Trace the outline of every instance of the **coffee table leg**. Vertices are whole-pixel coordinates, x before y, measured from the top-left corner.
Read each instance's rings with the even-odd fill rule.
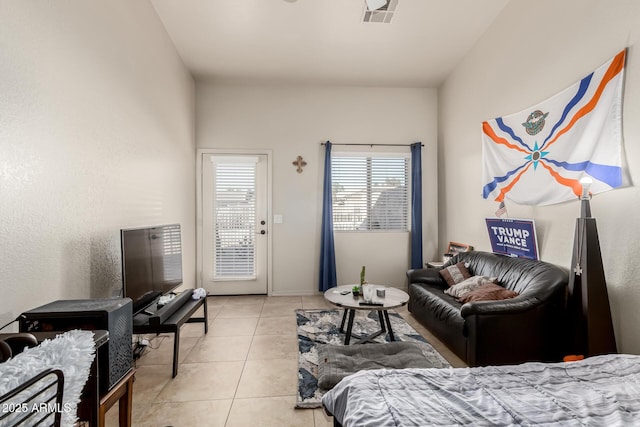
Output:
[[[389,317],[388,311],[386,310],[384,310],[384,315],[386,322],[388,330],[390,341],[395,341],[395,338],[392,329]]]
[[[340,332],[343,333],[345,332],[344,329],[345,322],[347,317],[347,313],[348,311],[346,308],[343,313],[343,315],[340,327]]]
[[[383,333],[386,332],[385,321],[383,318],[383,315],[382,310],[378,310],[379,322],[380,322],[381,330]]]
[[[349,310],[345,310],[348,311],[348,316],[349,316],[348,321],[347,332],[346,330],[344,345],[349,345],[350,340],[351,336],[354,319],[355,313],[355,309],[351,309]]]

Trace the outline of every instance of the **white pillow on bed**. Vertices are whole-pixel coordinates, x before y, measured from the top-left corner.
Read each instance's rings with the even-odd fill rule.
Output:
[[[94,358],[95,350],[93,332],[89,331],[74,330],[58,335],[54,340],[45,340],[36,347],[26,349],[0,365],[0,397],[47,369],[61,369],[64,374],[64,383],[62,417],[61,425],[70,427],[74,425],[77,419],[77,408],[82,390],[88,378],[91,364]]]
[[[474,290],[486,284],[493,283],[493,284],[497,283],[497,278],[493,278],[485,276],[472,276],[457,284],[448,288],[444,292],[447,294],[452,296],[456,298],[460,298],[465,294]]]

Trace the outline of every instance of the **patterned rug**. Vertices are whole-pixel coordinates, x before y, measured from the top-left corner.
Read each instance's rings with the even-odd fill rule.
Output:
[[[324,344],[331,344],[342,345],[344,341],[344,334],[339,331],[342,318],[343,310],[296,310],[299,351],[298,366],[298,391],[296,408],[316,408],[321,407],[321,398],[324,393],[317,385],[318,360],[317,346]],[[450,366],[446,360],[414,329],[398,314],[394,310],[389,310],[389,317],[396,340],[416,343],[421,347],[426,358],[432,361],[434,367],[441,368]],[[352,331],[354,335],[368,335],[380,329],[377,311],[371,311],[357,310]],[[389,341],[388,333],[377,337],[372,341],[381,343]]]

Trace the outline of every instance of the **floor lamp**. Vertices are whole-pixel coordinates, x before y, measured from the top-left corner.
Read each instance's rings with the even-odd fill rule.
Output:
[[[591,217],[589,188],[592,182],[590,178],[584,178],[579,181],[582,185],[581,206],[581,215],[576,221],[576,225],[571,268],[568,289],[568,304],[571,323],[573,327],[571,332],[573,345],[570,351],[574,354],[587,357],[602,354],[616,353],[617,349],[611,316],[610,308],[595,217]]]

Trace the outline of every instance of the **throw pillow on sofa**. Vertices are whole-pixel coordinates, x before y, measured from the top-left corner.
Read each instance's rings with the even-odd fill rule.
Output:
[[[447,267],[440,270],[439,273],[442,276],[449,286],[453,286],[471,277],[471,275],[463,262],[458,263]]]
[[[497,278],[492,278],[485,276],[473,276],[455,285],[450,287],[443,292],[454,297],[459,298],[468,293],[476,289],[481,286],[488,284],[496,284]]]
[[[501,300],[513,298],[519,295],[517,292],[509,290],[493,283],[483,285],[472,291],[467,293],[459,299],[460,302],[465,303],[473,301],[478,301]]]

